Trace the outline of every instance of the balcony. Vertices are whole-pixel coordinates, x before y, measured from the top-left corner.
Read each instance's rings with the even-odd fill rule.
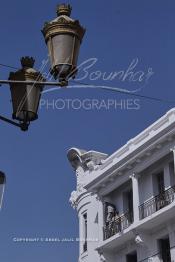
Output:
[[[157,211],[167,206],[172,203],[175,199],[175,186],[172,187],[164,191],[160,194],[152,198],[141,205],[139,207],[139,212],[140,220],[141,220],[151,215]]]
[[[133,222],[133,212],[129,211],[124,214],[116,219],[115,219],[108,224],[104,226],[104,240],[105,240],[111,237],[116,234],[121,232],[130,226]]]

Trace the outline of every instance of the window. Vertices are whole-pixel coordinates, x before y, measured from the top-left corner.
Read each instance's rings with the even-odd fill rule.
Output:
[[[126,261],[129,262],[137,262],[137,252],[135,251],[131,253],[126,256]]]
[[[170,248],[170,244],[169,237],[165,237],[167,238],[160,239],[159,242],[160,252],[160,256],[162,260],[160,261],[165,262],[171,262],[171,257]]]
[[[125,192],[124,193],[123,197],[124,203],[124,209],[125,215],[127,215],[128,220],[131,224],[133,221],[133,194],[132,190],[132,189]]]
[[[86,252],[87,250],[87,213],[83,214],[83,252]]]
[[[175,178],[174,174],[175,174],[174,162],[170,162],[169,164],[170,176],[171,186],[174,186],[175,184]]]
[[[154,196],[161,195],[165,190],[164,175],[164,171],[162,170],[158,171],[160,172],[153,173],[153,186]]]
[[[164,180],[164,173],[162,172],[158,173],[156,176],[157,182],[158,194],[162,194],[163,193],[165,189]]]
[[[162,261],[163,262],[171,262],[170,246],[169,238],[168,237],[160,240],[159,241],[160,250],[160,254]]]
[[[165,186],[164,181],[164,173],[163,171],[161,172],[157,174],[156,173],[155,179],[156,177],[156,196],[155,201],[156,207],[155,205],[156,211],[157,211],[161,209],[162,208],[167,205],[166,202]]]

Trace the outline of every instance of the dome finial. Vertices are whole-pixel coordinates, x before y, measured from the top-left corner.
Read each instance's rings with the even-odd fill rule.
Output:
[[[35,61],[36,60],[32,57],[26,56],[24,57],[22,57],[21,60],[21,64],[24,69],[24,67],[33,68]]]
[[[72,7],[68,4],[59,4],[57,7],[57,15],[59,16],[63,15],[70,16],[71,15]]]

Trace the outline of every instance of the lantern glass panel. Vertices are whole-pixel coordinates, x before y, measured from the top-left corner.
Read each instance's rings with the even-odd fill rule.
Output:
[[[12,99],[13,107],[13,118],[18,120],[21,121],[29,121],[29,122],[34,120],[38,117],[37,113],[40,99],[42,88],[40,87],[29,85],[20,86],[22,85],[17,85],[12,87],[11,88]]]
[[[76,36],[70,34],[68,35],[64,34],[60,34],[55,36],[52,38],[52,44],[51,42],[53,52],[53,56],[51,56],[51,60],[54,68],[56,65],[57,69],[58,73],[59,73],[60,77],[66,78],[77,65],[78,56],[80,47],[80,42],[77,38]]]

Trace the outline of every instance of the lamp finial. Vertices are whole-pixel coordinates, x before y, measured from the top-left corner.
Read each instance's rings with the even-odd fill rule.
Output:
[[[21,60],[21,64],[23,68],[27,67],[28,68],[33,68],[35,61],[35,59],[33,57],[25,56],[26,57],[22,57]]]
[[[71,8],[70,4],[59,4],[57,7],[57,15],[60,16],[62,15],[69,16],[71,15],[72,7]]]

